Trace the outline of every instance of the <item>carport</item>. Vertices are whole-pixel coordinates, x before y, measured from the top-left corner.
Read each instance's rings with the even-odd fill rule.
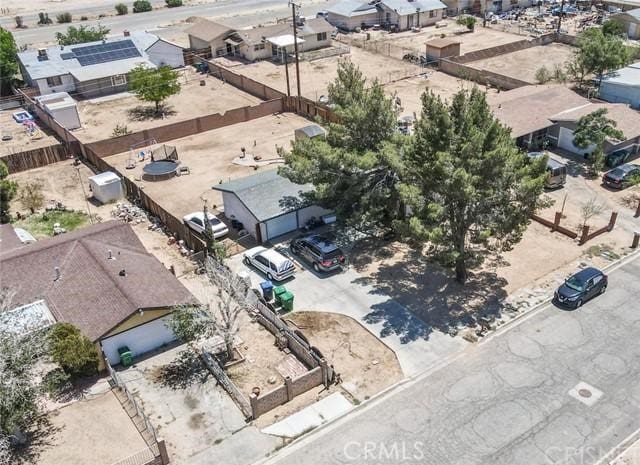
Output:
[[[304,194],[312,191],[313,187],[309,184],[303,185],[295,184],[278,174],[276,170],[269,170],[250,176],[233,180],[228,182],[213,186],[213,189],[222,192],[225,216],[231,221],[235,221],[242,224],[242,229],[246,230],[261,243],[303,227],[313,217],[320,219],[331,212],[321,207],[312,204],[305,198]]]

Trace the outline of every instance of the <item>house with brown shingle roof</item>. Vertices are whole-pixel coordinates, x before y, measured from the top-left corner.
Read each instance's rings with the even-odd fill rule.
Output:
[[[24,305],[43,299],[57,322],[69,322],[78,327],[82,333],[98,345],[112,364],[119,363],[118,348],[128,346],[134,357],[174,341],[176,337],[166,324],[175,305],[195,303],[195,298],[154,256],[148,253],[130,226],[119,221],[109,221],[26,245],[0,249],[0,266],[2,270],[2,286],[12,288],[16,293],[14,299],[15,305]]]
[[[251,61],[281,56],[284,52],[293,53],[294,47],[293,27],[290,21],[258,26],[245,29],[232,29],[224,25],[207,20],[201,20],[185,30],[189,36],[189,41],[192,48],[203,48],[210,47],[213,56],[239,56]],[[316,18],[308,19],[300,18],[297,28],[297,36],[298,48],[300,52],[308,51],[331,46],[331,34],[336,29],[323,18]]]

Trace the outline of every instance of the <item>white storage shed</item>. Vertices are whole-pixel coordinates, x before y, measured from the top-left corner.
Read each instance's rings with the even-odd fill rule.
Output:
[[[124,191],[121,179],[115,173],[109,172],[105,172],[100,174],[89,177],[89,185],[95,199],[104,204],[120,199],[124,196]]]

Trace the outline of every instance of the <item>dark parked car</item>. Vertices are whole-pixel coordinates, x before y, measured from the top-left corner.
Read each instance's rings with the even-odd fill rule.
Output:
[[[605,161],[606,166],[611,167],[609,168],[614,168],[626,162],[631,154],[629,150],[621,149],[622,150],[617,150],[611,153],[606,156]]]
[[[583,303],[592,298],[605,292],[608,284],[608,277],[601,271],[592,267],[588,267],[569,277],[556,291],[554,297],[554,303],[571,308],[579,308]]]
[[[628,164],[623,164],[605,173],[602,179],[603,183],[608,186],[613,188],[622,189],[632,184],[640,175],[640,165]]]
[[[332,241],[320,235],[314,234],[297,238],[291,241],[290,248],[293,254],[297,255],[303,258],[311,264],[316,272],[334,270],[342,267],[346,261],[345,255]]]

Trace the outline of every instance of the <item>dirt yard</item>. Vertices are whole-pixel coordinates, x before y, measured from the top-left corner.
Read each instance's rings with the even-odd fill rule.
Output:
[[[78,401],[55,411],[49,415],[51,434],[47,445],[42,447],[32,463],[40,465],[52,465],[90,463],[97,465],[108,465],[146,449],[146,444],[129,417],[113,393],[109,392],[91,400]]]
[[[199,74],[191,66],[180,71],[181,92],[166,99],[164,115],[157,117],[148,115],[154,108],[153,103],[142,102],[130,93],[122,93],[78,102],[78,108],[83,128],[73,131],[75,135],[84,142],[102,140],[111,137],[116,125],[126,126],[129,132],[133,132],[215,113],[223,113],[230,109],[259,104],[261,100],[248,94],[213,77]],[[199,85],[201,80],[205,80],[206,86]]]
[[[310,62],[304,61],[300,62],[301,90],[304,96],[315,101],[321,96],[327,94],[327,85],[337,77],[337,67],[340,59],[348,59],[357,65],[369,81],[378,79],[385,84],[405,77],[417,75],[421,72],[421,68],[410,63],[388,58],[382,55],[371,53],[355,47],[351,47],[351,53],[341,58],[337,56],[320,59]],[[285,66],[268,61],[260,61],[253,63],[236,65],[231,68],[234,72],[242,74],[281,91],[286,92]],[[295,66],[290,64],[289,69],[291,92],[294,96],[296,92]]]
[[[421,102],[421,95],[426,90],[430,90],[444,99],[449,99],[457,92],[462,89],[469,89],[474,86],[478,86],[479,88],[488,92],[493,92],[493,90],[466,80],[460,79],[438,71],[429,70],[426,74],[416,77],[405,79],[389,84],[385,85],[386,92],[390,95],[396,94],[401,100],[401,104],[402,110],[399,116],[410,116],[415,113],[419,118],[422,107]]]
[[[10,140],[0,141],[0,156],[31,150],[59,143],[51,131],[38,124],[38,129],[30,135],[22,124],[17,123],[13,118],[13,113],[24,110],[21,108],[7,110],[0,110],[0,134],[3,138],[11,136]]]
[[[172,141],[171,145],[176,146],[181,164],[190,167],[191,174],[162,181],[150,182],[141,179],[142,164],[138,164],[134,169],[125,170],[126,163],[130,156],[129,152],[109,157],[106,160],[141,185],[150,196],[178,218],[202,208],[202,198],[207,198],[210,207],[222,209],[221,194],[211,189],[214,184],[255,173],[252,167],[232,164],[232,161],[240,155],[242,146],[246,148],[248,158],[260,154],[262,161],[278,157],[275,146],[290,148],[289,142],[294,139],[294,129],[311,124],[308,120],[292,114],[278,114]],[[277,164],[265,165],[260,170],[277,168]]]
[[[413,50],[425,55],[426,49],[425,42],[434,38],[440,38],[443,34],[448,38],[453,38],[461,43],[461,55],[471,52],[522,40],[527,37],[520,35],[489,28],[484,28],[477,24],[475,31],[471,33],[463,26],[457,25],[455,18],[445,20],[448,26],[444,27],[429,26],[424,28],[419,32],[406,31],[398,33],[389,33],[385,31],[368,31],[364,33],[339,36],[349,43],[350,37],[359,42],[366,39],[368,33],[372,42],[379,42],[378,47],[384,54],[384,45],[389,44],[396,47],[407,48],[407,53]],[[371,48],[377,46],[372,44]]]
[[[342,379],[342,387],[358,400],[363,401],[402,379],[403,375],[397,359],[393,351],[356,321],[344,315],[332,313],[312,312],[294,312],[288,317],[313,343],[336,368]]]
[[[492,58],[472,62],[468,65],[478,69],[482,69],[505,75],[528,82],[533,84],[537,83],[535,75],[537,70],[544,65],[550,73],[553,73],[555,67],[559,66],[563,69],[573,56],[575,49],[568,45],[557,43],[553,43],[543,46],[533,47],[515,52],[497,56]]]

